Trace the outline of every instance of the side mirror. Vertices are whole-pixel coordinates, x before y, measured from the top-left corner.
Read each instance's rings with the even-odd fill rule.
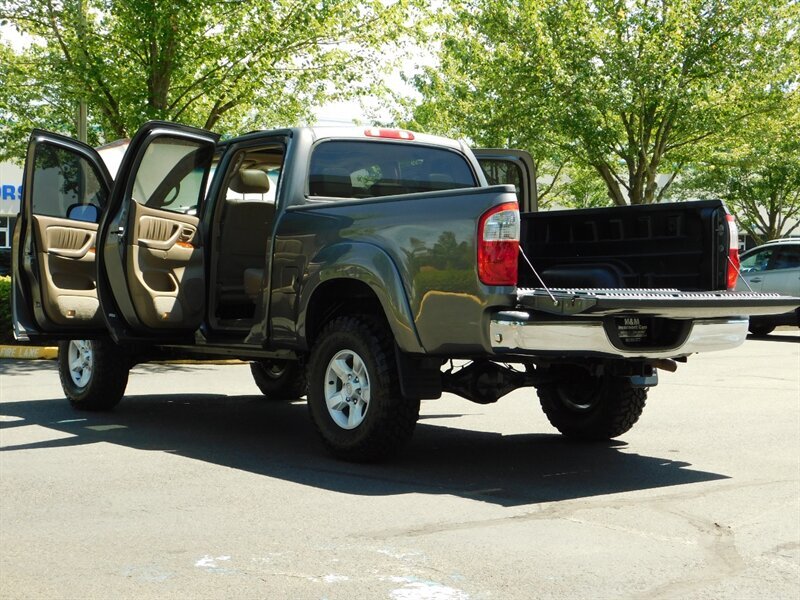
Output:
[[[73,220],[88,222],[97,223],[99,218],[99,211],[98,207],[92,204],[72,204],[67,211],[67,218]]]

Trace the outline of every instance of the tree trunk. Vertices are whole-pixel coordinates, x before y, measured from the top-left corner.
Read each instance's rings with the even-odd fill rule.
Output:
[[[156,23],[156,27],[150,34],[150,61],[147,66],[149,70],[148,85],[148,104],[153,110],[153,116],[160,118],[169,118],[168,110],[169,104],[169,93],[171,85],[171,79],[177,47],[177,31],[176,18],[173,14],[166,23]]]
[[[628,203],[620,187],[619,183],[614,176],[609,166],[605,163],[593,164],[607,186],[608,195],[617,206],[626,206]]]

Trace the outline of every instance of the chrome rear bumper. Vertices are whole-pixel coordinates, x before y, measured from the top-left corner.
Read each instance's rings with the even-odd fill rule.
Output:
[[[686,335],[674,347],[664,348],[635,348],[614,344],[608,334],[602,320],[537,320],[525,311],[503,311],[494,314],[490,322],[490,331],[492,350],[497,353],[542,355],[573,354],[600,355],[623,358],[673,358],[687,356],[694,353],[729,349],[737,347],[745,341],[748,328],[748,319],[742,317],[699,320],[693,322]]]

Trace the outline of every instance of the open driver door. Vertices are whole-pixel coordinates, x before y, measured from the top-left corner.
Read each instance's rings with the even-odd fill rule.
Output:
[[[20,215],[14,228],[12,271],[12,307],[14,335],[20,341],[49,342],[64,338],[91,337],[106,334],[106,329],[98,297],[96,243],[99,224],[108,207],[112,180],[100,156],[89,146],[65,137],[40,130],[34,130],[31,135],[23,175],[23,197]]]

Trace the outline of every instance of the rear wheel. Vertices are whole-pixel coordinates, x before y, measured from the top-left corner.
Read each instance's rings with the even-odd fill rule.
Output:
[[[305,373],[299,362],[286,360],[269,359],[250,363],[251,372],[256,384],[267,400],[297,400],[306,394],[307,386]]]
[[[77,409],[99,411],[112,409],[122,399],[127,383],[130,366],[129,357],[111,340],[97,339],[95,340],[72,340],[59,342],[58,367],[62,388],[69,402]]]
[[[351,461],[362,462],[381,460],[397,453],[411,438],[419,413],[419,399],[404,399],[400,392],[392,335],[386,327],[375,320],[361,317],[339,317],[330,322],[320,334],[313,348],[308,365],[308,405],[312,419],[327,449],[336,457]]]
[[[646,403],[647,389],[633,387],[629,379],[606,376],[595,376],[580,367],[560,369],[554,382],[541,385],[537,391],[542,408],[550,423],[563,434],[572,438],[586,440],[605,440],[619,436],[630,430],[640,417]]]
[[[751,323],[748,329],[753,335],[758,337],[765,336],[771,333],[775,328],[775,326],[767,325],[759,325]]]

